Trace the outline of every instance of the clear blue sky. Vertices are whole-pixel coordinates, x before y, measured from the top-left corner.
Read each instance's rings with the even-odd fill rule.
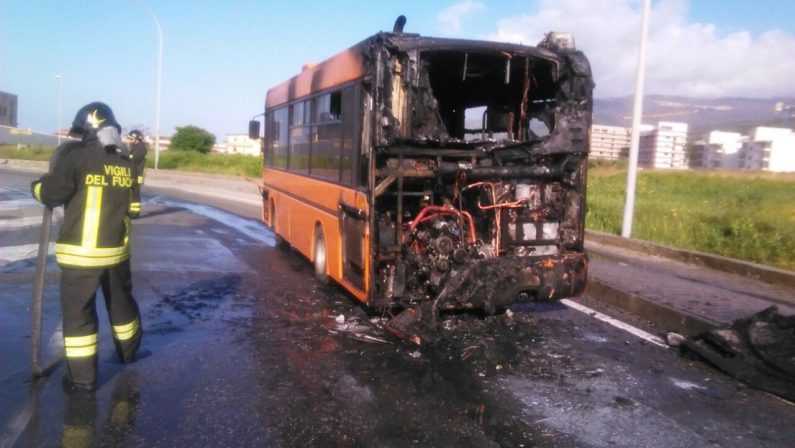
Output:
[[[594,17],[585,15],[579,23],[562,17],[559,21],[543,22],[554,7],[577,12],[582,4],[603,4],[602,9],[627,9],[628,35],[635,32],[639,0],[481,1],[472,0],[432,1],[273,1],[146,0],[160,20],[164,35],[163,81],[161,134],[170,135],[176,126],[192,124],[211,130],[222,142],[225,134],[244,132],[249,118],[261,112],[266,89],[297,73],[303,63],[321,60],[377,32],[390,29],[399,13],[408,16],[406,31],[429,35],[472,38],[497,38],[512,18],[525,17],[528,27],[512,34],[532,45],[556,24],[572,27],[579,47],[587,51],[593,40],[585,24]],[[58,121],[58,85],[55,75],[63,76],[63,127],[68,125],[79,106],[97,99],[109,103],[124,127],[142,127],[154,134],[157,35],[153,20],[136,0],[3,0],[0,16],[0,90],[19,95],[19,126],[47,132],[55,131]],[[765,45],[764,34],[776,29],[783,34],[783,49],[795,49],[795,2],[790,0],[749,2],[737,0],[653,0],[661,18],[659,22],[702,37],[713,54],[715,45],[729,45],[731,33],[749,32],[751,45]],[[598,94],[631,94],[633,87],[627,76],[610,73],[611,62],[600,62],[598,47],[593,56]],[[795,89],[780,91],[727,86],[726,95],[758,92],[785,95]],[[625,65],[631,68],[637,49],[628,44],[626,48],[611,48],[611,52],[626,55]],[[606,35],[616,28],[609,20],[623,20],[615,15],[600,25]],[[715,25],[711,35],[696,25]],[[790,76],[790,65],[781,66],[782,77]],[[660,44],[660,51],[673,51]],[[781,58],[795,56],[795,50]]]

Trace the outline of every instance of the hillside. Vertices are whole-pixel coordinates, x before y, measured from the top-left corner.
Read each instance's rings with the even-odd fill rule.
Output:
[[[774,112],[775,103],[781,101],[787,104],[795,104],[795,99],[761,99],[739,98],[701,99],[685,97],[658,95],[647,95],[644,100],[643,123],[654,124],[660,121],[672,121],[688,123],[690,140],[698,140],[706,131],[719,130],[747,133],[749,129],[758,126],[793,127],[788,114]],[[630,127],[632,118],[633,96],[609,98],[596,98],[594,102],[594,123]]]

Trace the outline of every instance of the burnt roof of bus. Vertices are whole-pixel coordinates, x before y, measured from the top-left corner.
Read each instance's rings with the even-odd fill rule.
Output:
[[[497,51],[517,55],[523,55],[558,62],[562,60],[560,54],[545,48],[500,42],[474,40],[425,37],[418,34],[381,32],[372,36],[318,64],[307,67],[300,73],[267,91],[265,108],[277,106],[316,92],[332,88],[367,76],[369,68],[367,62],[369,58],[377,53],[377,49],[382,48],[400,52],[421,51],[432,51],[493,52]]]

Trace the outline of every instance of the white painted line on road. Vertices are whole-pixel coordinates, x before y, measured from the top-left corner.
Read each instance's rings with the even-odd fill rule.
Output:
[[[7,428],[9,433],[5,438],[0,437],[0,445],[5,446],[14,446],[21,435],[26,428],[33,414],[35,405],[35,395],[32,397],[28,397],[21,411],[9,422]],[[31,387],[37,387],[35,384]]]
[[[254,240],[259,241],[269,246],[274,247],[276,243],[273,232],[258,221],[250,219],[242,218],[211,206],[189,203],[177,200],[165,199],[161,197],[155,197],[149,201],[149,203],[180,207],[185,209],[195,214],[200,215],[232,228]]]
[[[37,257],[39,245],[37,244],[27,244],[25,245],[0,247],[2,250],[2,255],[0,255],[0,266],[4,266],[11,263],[22,260],[35,258]],[[53,254],[54,252],[55,242],[50,242],[48,248],[48,254]]]
[[[661,338],[624,322],[599,312],[569,299],[562,299],[560,302],[571,308],[586,314],[615,327],[630,333],[646,341],[664,348],[669,348],[665,341]]]
[[[12,219],[8,219],[0,220],[0,230],[5,230],[36,226],[41,225],[42,221],[42,216],[31,216],[29,217],[25,217]]]
[[[25,190],[6,186],[0,186],[0,193],[4,193],[9,192],[18,194],[26,197],[30,197],[31,195],[31,191],[26,189]]]
[[[0,210],[14,210],[28,208],[39,207],[43,206],[32,197],[28,199],[12,200],[4,201],[0,202]]]

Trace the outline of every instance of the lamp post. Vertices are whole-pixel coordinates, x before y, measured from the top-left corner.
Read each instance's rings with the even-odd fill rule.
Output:
[[[636,80],[632,127],[631,143],[629,156],[627,181],[626,185],[624,210],[621,236],[628,239],[631,235],[634,210],[635,193],[636,187],[640,132],[640,127],[642,115],[643,95],[645,75],[645,58],[650,6],[651,0],[643,0],[643,5],[641,21],[641,29]]]
[[[59,81],[59,85],[58,108],[58,117],[57,140],[59,147],[61,143],[62,125],[62,119],[61,121],[62,113],[62,101],[63,79],[62,75],[55,75],[55,79]]]
[[[160,142],[160,119],[161,97],[162,71],[163,47],[163,35],[159,20],[154,12],[149,6],[148,4],[141,0],[131,0],[140,6],[152,17],[158,32],[158,60],[157,83],[156,106],[156,121],[155,125],[156,129],[155,134],[155,157],[154,168],[158,169],[159,162]]]

